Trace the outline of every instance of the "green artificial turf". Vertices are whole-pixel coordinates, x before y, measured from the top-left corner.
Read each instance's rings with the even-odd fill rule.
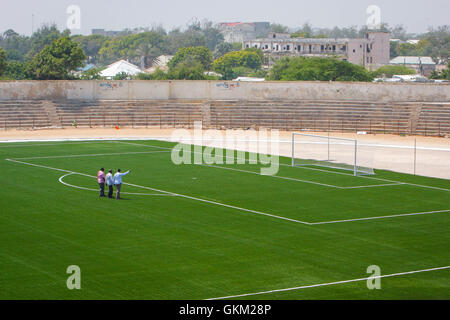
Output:
[[[329,285],[240,297],[246,299],[450,299],[450,268],[381,278],[381,290],[368,290],[365,280],[333,284],[329,283],[368,277],[366,270],[369,265],[378,265],[383,275],[450,266],[450,212],[327,223],[336,221],[445,210],[450,209],[450,181],[377,170],[375,176],[357,177],[337,171],[319,171],[312,167],[298,168],[288,166],[290,159],[281,158],[282,165],[276,177],[259,175],[261,165],[176,165],[172,163],[170,149],[174,144],[158,141],[141,141],[127,142],[92,141],[88,142],[53,142],[0,144],[2,183],[0,191],[0,299],[204,299],[323,284]],[[100,167],[133,171],[124,180],[123,192],[127,192],[120,201],[98,197],[95,175]],[[77,264],[81,269],[81,290],[68,290],[66,268]],[[77,189],[58,182],[64,174],[63,183],[94,190]]]

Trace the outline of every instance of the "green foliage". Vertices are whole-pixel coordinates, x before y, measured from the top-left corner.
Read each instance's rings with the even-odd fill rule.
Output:
[[[80,79],[83,80],[98,80],[103,78],[100,75],[101,69],[97,68],[92,68],[84,72],[80,75]]]
[[[259,57],[262,64],[264,60],[264,54],[262,50],[258,48],[247,48],[245,49],[244,50],[244,51],[256,53]]]
[[[99,62],[106,65],[120,59],[128,60],[132,63],[139,65],[141,63],[141,59],[144,58],[146,65],[143,67],[149,67],[152,60],[163,53],[163,36],[159,33],[152,31],[150,32],[145,32],[137,34],[133,34],[120,37],[115,37],[105,41],[102,48],[98,51]]]
[[[81,48],[67,37],[61,38],[54,41],[34,57],[30,65],[33,78],[39,80],[50,80],[71,79],[70,72],[73,71],[82,66],[86,57]]]
[[[150,74],[148,73],[140,73],[135,76],[134,75],[134,79],[139,80],[167,80],[169,79],[169,75],[161,69],[157,68],[154,72]]]
[[[31,79],[30,69],[29,62],[11,61],[7,64],[6,72],[5,70],[5,75],[8,79],[15,80],[22,80]]]
[[[373,77],[378,78],[384,76],[388,78],[392,78],[393,75],[411,75],[416,74],[416,71],[412,69],[405,66],[396,66],[388,65],[379,68],[371,73]]]
[[[288,27],[281,24],[273,23],[270,25],[270,29],[272,32],[281,33],[287,33],[289,32],[289,28]]]
[[[397,46],[396,51],[397,56],[413,56],[417,55],[416,49],[416,45],[408,43],[402,43]]]
[[[1,77],[6,69],[7,65],[6,58],[7,60],[7,54],[5,50],[1,47],[0,48],[0,75]]]
[[[403,43],[391,43],[391,57],[402,56],[430,56],[436,59],[444,60],[444,61],[448,59],[450,55],[450,26],[444,26],[436,29],[432,29],[427,33],[418,38],[422,38],[417,44]]]
[[[94,35],[84,36],[78,35],[71,38],[74,42],[78,43],[80,47],[86,54],[88,63],[96,64],[100,62],[99,59],[99,51],[104,45],[108,39],[108,37],[100,35]]]
[[[217,59],[221,57],[227,53],[233,51],[233,44],[225,42],[221,42],[223,43],[219,43],[215,48],[213,52],[213,55],[214,59]]]
[[[113,80],[126,80],[130,79],[130,75],[129,75],[125,72],[121,72],[117,74],[113,77]]]
[[[204,67],[199,61],[193,60],[186,60],[179,63],[169,69],[168,78],[178,80],[205,80],[206,78],[204,74]]]
[[[433,71],[430,77],[432,79],[434,79],[439,80],[437,79],[446,80],[450,80],[450,63],[446,65],[448,67],[440,72],[437,71]]]
[[[363,67],[352,64],[348,62],[335,59],[325,58],[287,57],[277,61],[270,72],[269,80],[294,81],[300,80],[307,81],[363,81],[367,82],[373,80],[373,77]]]
[[[47,46],[51,44],[56,40],[62,38],[69,37],[71,31],[67,30],[60,32],[57,27],[55,23],[51,25],[44,25],[33,34],[30,39],[30,43],[31,47],[30,51],[26,54],[26,60],[31,60],[34,56],[40,52]]]
[[[212,65],[214,71],[221,74],[225,80],[231,80],[239,76],[245,76],[261,68],[262,61],[259,53],[252,49],[253,50],[245,50],[230,52],[226,54],[222,57],[214,61],[213,66]]]
[[[189,47],[185,48],[181,48],[170,61],[168,64],[169,70],[173,70],[180,64],[184,65],[183,68],[188,66],[189,64],[196,65],[197,63],[200,64],[203,70],[209,70],[212,62],[212,54],[210,50],[206,47]]]
[[[153,80],[152,78],[152,74],[146,73],[142,72],[144,73],[139,73],[133,77],[136,80]]]
[[[169,78],[167,73],[162,70],[158,68],[157,68],[154,73],[151,74],[151,80],[168,80]]]

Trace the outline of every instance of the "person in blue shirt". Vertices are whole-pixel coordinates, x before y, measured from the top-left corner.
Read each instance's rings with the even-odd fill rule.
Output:
[[[116,199],[120,199],[120,195],[122,183],[122,177],[130,173],[130,171],[124,172],[126,173],[121,173],[121,169],[118,169],[116,174],[114,176],[114,184],[116,187]]]

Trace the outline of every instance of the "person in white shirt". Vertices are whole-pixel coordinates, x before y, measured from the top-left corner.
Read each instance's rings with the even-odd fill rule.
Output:
[[[112,174],[112,170],[109,170],[108,174],[106,176],[106,183],[108,187],[108,198],[112,198],[113,194],[114,179]]]
[[[124,172],[126,173],[121,173],[121,169],[118,169],[117,173],[114,176],[114,184],[116,187],[116,199],[120,199],[120,194],[122,182],[122,177],[130,173],[130,171]]]

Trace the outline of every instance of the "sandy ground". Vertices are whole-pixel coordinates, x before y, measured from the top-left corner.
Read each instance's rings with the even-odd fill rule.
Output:
[[[408,173],[415,173],[419,175],[450,179],[450,138],[443,138],[416,136],[376,135],[359,135],[351,133],[331,133],[330,137],[357,139],[359,147],[358,151],[360,164],[376,168]],[[33,141],[37,140],[80,139],[156,139],[170,140],[175,129],[122,129],[118,130],[110,128],[72,128],[68,129],[49,129],[22,131],[14,130],[0,131],[0,142],[13,141]],[[274,152],[284,156],[291,156],[291,132],[279,132],[279,152]],[[248,143],[235,149],[255,150],[256,143]],[[224,144],[218,141],[212,143],[207,141],[206,144],[220,147]],[[326,132],[320,133],[316,132],[311,134],[327,136]],[[415,141],[418,148],[414,149]],[[188,130],[193,135],[193,130]]]

